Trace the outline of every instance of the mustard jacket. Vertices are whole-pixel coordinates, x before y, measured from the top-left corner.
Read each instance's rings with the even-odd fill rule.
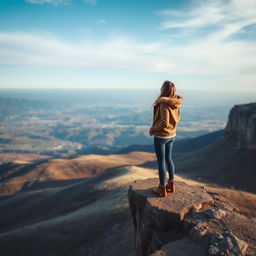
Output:
[[[151,128],[150,129],[150,133],[155,136],[161,136],[166,137],[176,135],[176,129],[177,125],[180,120],[180,107],[183,102],[184,102],[184,98],[180,96],[176,95],[176,97],[160,97],[154,106],[153,115],[153,124]]]

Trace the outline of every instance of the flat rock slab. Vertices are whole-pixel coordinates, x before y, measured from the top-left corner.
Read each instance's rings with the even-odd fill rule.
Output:
[[[159,180],[155,178],[137,181],[130,185],[128,193],[129,205],[133,220],[135,231],[134,239],[137,256],[208,256],[212,255],[245,256],[256,255],[256,241],[255,237],[256,218],[248,218],[234,211],[234,207],[230,204],[221,196],[217,193],[206,192],[206,190],[198,186],[191,186],[182,182],[176,182],[176,193],[168,193],[168,197],[160,197],[153,192],[153,187],[157,187]]]
[[[164,198],[157,195],[151,189],[158,186],[159,182],[158,178],[150,178],[150,179],[135,181],[129,188],[129,198],[130,204],[136,204],[134,206],[144,210],[144,214],[148,215],[153,220],[160,230],[165,230],[168,226],[179,225],[184,218],[187,213],[192,209],[200,209],[206,205],[212,205],[214,202],[212,198],[203,188],[196,186],[189,186],[183,182],[175,181],[176,189],[176,193],[168,193],[168,196]]]

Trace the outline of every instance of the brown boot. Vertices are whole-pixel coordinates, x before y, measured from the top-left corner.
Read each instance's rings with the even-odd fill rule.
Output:
[[[157,186],[159,187],[154,187],[153,190],[153,192],[162,197],[167,197],[167,194],[166,187],[162,185]]]
[[[168,182],[166,186],[166,188],[167,192],[174,193],[176,191],[174,182],[169,180],[168,181]]]

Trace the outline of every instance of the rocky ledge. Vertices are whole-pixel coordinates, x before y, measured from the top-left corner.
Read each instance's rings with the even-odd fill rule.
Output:
[[[177,191],[173,194],[168,193],[168,197],[164,198],[159,197],[152,192],[152,188],[158,185],[158,179],[152,178],[151,179],[135,181],[129,188],[128,195],[130,211],[133,219],[135,233],[134,240],[137,256],[204,256],[222,255],[237,256],[251,256],[256,255],[256,218],[248,218],[238,213],[236,209],[219,194],[210,192],[202,187],[188,185],[182,182],[176,182]]]

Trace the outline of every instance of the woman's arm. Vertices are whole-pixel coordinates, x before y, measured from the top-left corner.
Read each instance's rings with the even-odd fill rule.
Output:
[[[185,101],[183,97],[178,95],[175,96],[177,97],[162,97],[157,100],[157,103],[163,102],[168,104],[169,105],[173,106],[180,105]]]

